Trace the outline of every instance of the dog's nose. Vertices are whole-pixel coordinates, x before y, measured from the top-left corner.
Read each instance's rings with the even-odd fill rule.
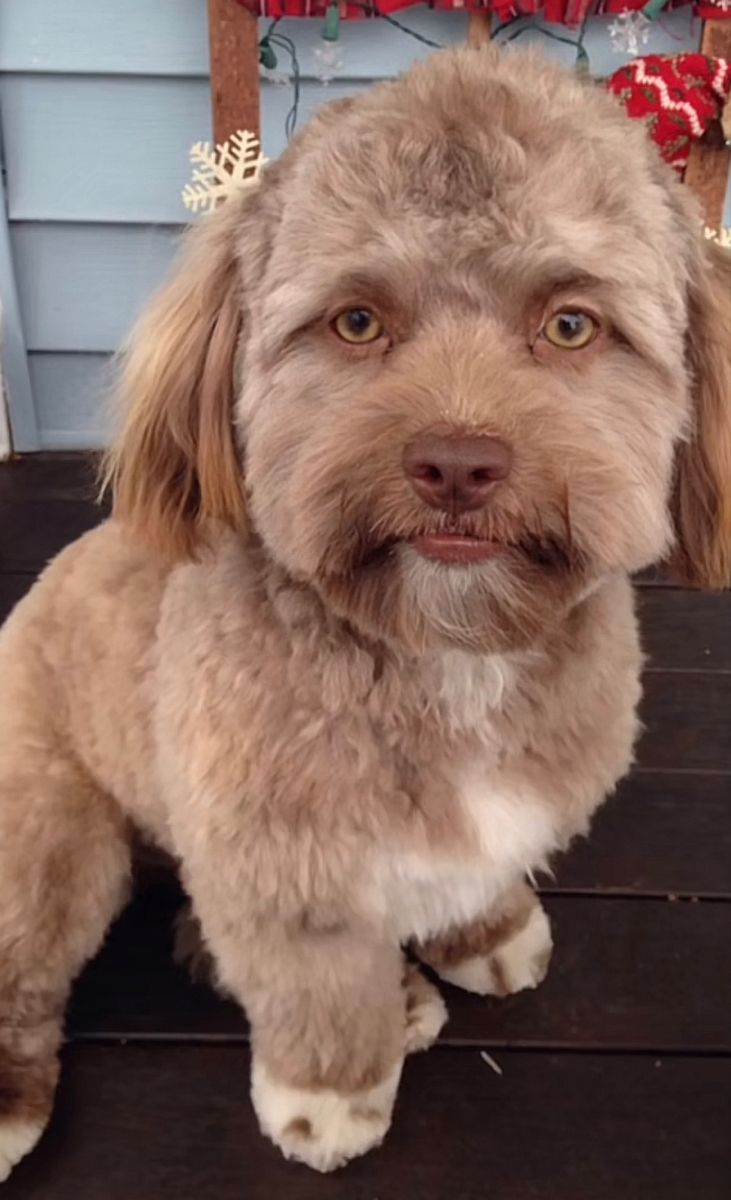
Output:
[[[511,447],[502,440],[487,436],[459,437],[443,437],[435,435],[422,435],[406,446],[403,458],[404,471],[416,494],[432,507],[454,512],[472,511],[483,507],[493,483],[506,479],[510,472],[513,458]]]

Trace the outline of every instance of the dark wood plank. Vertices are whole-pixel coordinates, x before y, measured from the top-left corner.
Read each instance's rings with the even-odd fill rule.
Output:
[[[647,769],[662,769],[731,771],[731,674],[717,674],[697,671],[675,672],[647,672],[644,679],[644,698],[640,709],[645,729],[639,744],[637,760],[640,767]]]
[[[184,898],[175,882],[169,879],[138,896],[114,925],[100,954],[86,969],[75,988],[67,1023],[70,1036],[75,1038],[104,1036],[203,1037],[225,1035],[244,1039],[249,1033],[238,1006],[217,996],[208,986],[192,983],[186,970],[173,961],[173,920]]]
[[[639,773],[625,780],[596,816],[588,838],[577,841],[566,855],[557,860],[555,887],[581,891],[731,897],[731,776],[661,773]]]
[[[30,589],[36,577],[33,572],[4,574],[0,572],[0,625],[4,621],[17,603]]]
[[[692,1048],[698,1050],[731,1052],[731,940],[731,904],[627,899],[581,899],[551,896],[543,898],[553,924],[555,951],[547,979],[535,992],[524,992],[505,999],[484,999],[452,989],[444,990],[452,1020],[443,1033],[449,1042],[499,1045],[649,1050]]]
[[[637,573],[634,577],[634,582],[636,586],[642,589],[647,588],[674,588],[683,587],[683,585],[677,583],[675,579],[665,570],[659,567],[651,567]]]
[[[730,1060],[518,1053],[500,1054],[503,1076],[496,1075],[474,1050],[437,1049],[407,1062],[392,1129],[382,1147],[328,1178],[286,1161],[259,1134],[248,1097],[249,1056],[245,1047],[84,1046],[68,1051],[56,1112],[47,1136],[4,1186],[2,1200],[200,1200],[406,1200],[619,1200],[727,1200],[731,1165],[731,1064]]]
[[[644,649],[648,657],[648,668],[731,670],[731,593],[703,593],[690,590],[647,588],[639,590],[638,603]]]
[[[37,572],[66,545],[97,524],[104,515],[96,504],[93,462],[87,455],[53,455],[22,457],[0,465],[0,572]]]
[[[548,896],[545,903],[553,921],[556,947],[549,977],[539,989],[502,1000],[480,998],[447,988],[451,1019],[444,1036],[450,1044],[506,1045],[656,1050],[692,1047],[708,1052],[731,1049],[731,904],[722,904]],[[115,928],[104,951],[88,969],[77,987],[69,1021],[72,1037],[246,1037],[246,1025],[238,1006],[217,997],[207,986],[191,984],[184,970],[171,962],[171,922],[177,901],[174,893],[163,889],[137,901]]]

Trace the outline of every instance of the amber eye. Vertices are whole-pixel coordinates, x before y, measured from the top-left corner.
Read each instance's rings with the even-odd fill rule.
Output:
[[[552,316],[545,325],[542,331],[544,337],[553,345],[561,349],[572,350],[580,349],[588,345],[595,337],[599,329],[599,325],[593,317],[586,313],[578,311],[560,311]]]
[[[364,345],[375,341],[383,335],[383,327],[372,312],[365,308],[352,308],[341,313],[333,320],[333,329],[342,340],[351,344]]]

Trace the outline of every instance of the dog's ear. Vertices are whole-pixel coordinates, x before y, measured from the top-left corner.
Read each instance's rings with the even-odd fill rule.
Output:
[[[677,542],[670,566],[682,582],[705,588],[722,588],[731,584],[731,253],[710,242],[702,259],[697,262],[690,283],[689,307],[688,360],[692,376],[693,408],[687,439],[678,449],[673,503]]]
[[[125,415],[121,433],[104,458],[103,477],[113,496],[113,512],[167,559],[193,556],[207,523],[217,521],[238,529],[246,526],[243,479],[234,430],[234,375],[246,304],[242,258],[251,248],[253,261],[261,257],[249,242],[258,236],[256,214],[260,199],[254,194],[231,195],[218,210],[189,231],[171,279],[142,314],[121,356],[118,398]]]

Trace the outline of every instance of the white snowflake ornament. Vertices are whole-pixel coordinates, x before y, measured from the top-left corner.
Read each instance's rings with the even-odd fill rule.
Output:
[[[316,74],[321,84],[328,85],[342,70],[345,64],[344,54],[338,41],[322,39],[318,46],[312,51],[316,64]]]
[[[714,241],[722,247],[731,251],[731,227],[722,227],[717,231],[706,225],[704,228],[704,235],[706,239]]]
[[[628,54],[633,57],[637,56],[641,47],[647,44],[652,23],[640,10],[631,11],[626,9],[617,15],[615,19],[608,27],[609,36],[613,51],[617,53]]]
[[[229,139],[211,149],[210,142],[196,142],[190,150],[190,161],[194,168],[191,182],[186,185],[181,193],[184,206],[194,213],[213,211],[220,201],[242,188],[256,185],[262,168],[268,160],[262,155],[258,138],[250,131],[236,131]]]

